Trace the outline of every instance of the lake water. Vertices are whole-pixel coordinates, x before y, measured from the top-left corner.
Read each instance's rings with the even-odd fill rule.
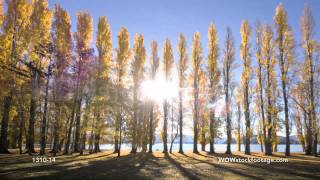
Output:
[[[303,152],[302,150],[302,146],[298,144],[291,144],[290,147],[291,152]],[[215,151],[220,152],[224,152],[226,149],[226,144],[215,144]],[[261,152],[261,149],[259,144],[252,144],[251,147],[251,152]],[[99,146],[101,147],[100,148],[104,150],[113,150],[114,146],[111,144],[103,144]],[[156,151],[162,151],[163,149],[163,145],[162,143],[158,143],[153,145],[153,150]],[[183,150],[186,151],[192,151],[193,149],[193,144],[183,144]],[[131,145],[129,144],[122,144],[121,147],[122,150],[131,150]],[[278,147],[278,152],[285,152],[285,144],[279,144]],[[173,144],[173,151],[178,151],[179,149],[179,144]],[[237,145],[235,144],[231,144],[231,150],[233,151],[237,151]],[[198,144],[198,150],[201,150],[201,146],[202,145]],[[206,145],[206,149],[208,152],[209,148],[209,145],[210,144]],[[244,145],[242,145],[241,150],[244,151]],[[170,144],[168,144],[168,151],[170,147]],[[318,150],[319,148],[320,146],[318,146]]]

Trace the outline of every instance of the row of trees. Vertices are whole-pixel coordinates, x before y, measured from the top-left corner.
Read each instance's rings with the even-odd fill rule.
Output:
[[[71,21],[68,12],[57,4],[51,11],[46,0],[5,0],[7,11],[0,11],[0,36],[1,92],[1,126],[0,153],[8,153],[9,148],[18,148],[23,154],[23,144],[28,153],[35,153],[35,143],[40,142],[40,154],[44,154],[48,143],[54,155],[61,151],[66,154],[73,152],[83,154],[87,144],[90,153],[100,151],[100,142],[114,143],[114,152],[120,156],[121,146],[124,142],[132,145],[131,153],[136,153],[140,147],[143,151],[152,152],[152,145],[155,141],[156,128],[160,129],[164,146],[163,152],[168,152],[168,139],[171,139],[170,153],[175,139],[179,134],[179,152],[183,153],[183,129],[187,109],[192,109],[194,141],[193,153],[198,153],[198,142],[202,145],[201,149],[205,151],[205,144],[210,143],[210,153],[214,153],[214,142],[221,134],[222,125],[226,124],[227,146],[226,153],[231,153],[232,133],[235,132],[239,152],[241,142],[245,143],[245,153],[250,155],[250,141],[255,133],[264,153],[270,155],[277,150],[278,138],[277,133],[284,127],[286,138],[286,155],[290,155],[290,135],[293,121],[300,142],[307,154],[317,155],[319,124],[317,115],[319,111],[319,78],[320,72],[318,59],[320,52],[319,44],[314,38],[314,28],[315,24],[310,8],[306,7],[301,18],[301,31],[302,37],[300,43],[295,43],[292,30],[287,21],[287,13],[281,4],[277,6],[274,18],[274,25],[255,23],[255,47],[251,45],[253,31],[248,21],[243,21],[240,28],[241,41],[240,52],[242,68],[241,81],[238,85],[232,72],[237,66],[235,59],[236,48],[231,29],[227,28],[223,51],[220,50],[215,24],[210,24],[208,32],[207,57],[203,55],[199,31],[193,35],[191,55],[187,54],[188,49],[185,36],[180,34],[177,49],[178,54],[177,61],[174,61],[173,48],[169,39],[164,40],[161,62],[158,56],[158,43],[152,40],[148,64],[143,34],[135,34],[132,49],[127,28],[121,28],[117,36],[118,41],[117,48],[113,48],[111,30],[107,18],[103,16],[98,19],[95,49],[90,46],[93,36],[93,21],[89,12],[78,12],[77,17],[77,32],[71,32]],[[151,97],[146,97],[141,90],[144,81],[155,81],[160,73],[165,81],[172,82],[176,77],[179,91],[177,97],[166,97],[160,104]],[[217,111],[221,98],[224,100],[222,113]],[[296,49],[303,49],[303,59],[296,55]],[[158,127],[159,120],[163,118],[163,127]],[[171,138],[168,137],[168,131],[171,126]],[[173,74],[176,68],[178,75]]]

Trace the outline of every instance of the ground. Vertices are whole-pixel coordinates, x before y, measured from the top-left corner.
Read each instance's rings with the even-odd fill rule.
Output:
[[[190,152],[183,154],[176,153],[170,154],[164,154],[160,152],[154,152],[153,154],[143,153],[129,154],[129,152],[123,152],[120,158],[109,150],[94,154],[86,154],[82,156],[78,154],[68,155],[60,155],[56,157],[56,162],[52,163],[33,163],[32,157],[26,154],[20,155],[16,153],[6,155],[0,154],[0,179],[97,179],[196,179],[291,179],[320,179],[320,157],[306,156],[300,153],[297,153],[288,158],[289,162],[285,163],[278,163],[274,162],[269,164],[265,163],[222,163],[217,160],[221,157],[230,157],[245,158],[250,157],[257,158],[261,157],[266,158],[284,158],[283,154],[277,153],[272,157],[267,157],[259,153],[254,153],[251,155],[245,155],[236,151],[233,155],[226,155],[222,153],[217,153],[212,155],[205,152],[201,152],[197,155]],[[50,157],[49,153],[46,157]]]

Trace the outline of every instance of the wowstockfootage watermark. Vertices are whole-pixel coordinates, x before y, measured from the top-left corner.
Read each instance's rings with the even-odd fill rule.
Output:
[[[266,158],[244,158],[228,157],[223,157],[225,158],[219,157],[221,158],[218,158],[219,163],[268,163],[266,164],[275,163],[288,163],[289,161],[288,159],[284,158],[278,158],[274,159]]]

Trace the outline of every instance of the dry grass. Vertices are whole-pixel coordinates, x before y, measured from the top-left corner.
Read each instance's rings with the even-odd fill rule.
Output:
[[[269,164],[263,163],[219,163],[218,157],[234,157],[243,158],[250,157],[257,158],[261,157],[265,158],[267,157],[259,153],[255,153],[249,156],[242,153],[235,153],[232,155],[226,155],[222,153],[213,154],[213,155],[203,152],[199,154],[194,154],[190,152],[183,154],[176,153],[170,154],[164,154],[160,152],[156,152],[152,154],[146,153],[129,154],[128,152],[122,152],[122,156],[119,158],[110,151],[106,151],[96,154],[87,154],[80,156],[77,154],[56,156],[56,163],[32,163],[32,157],[26,154],[20,155],[16,154],[4,155],[0,155],[0,179],[155,179],[215,179],[320,179],[320,158],[310,156],[306,156],[300,153],[293,154],[289,159],[289,163],[273,163]],[[276,158],[285,157],[280,153],[276,153],[274,156],[266,158]]]

